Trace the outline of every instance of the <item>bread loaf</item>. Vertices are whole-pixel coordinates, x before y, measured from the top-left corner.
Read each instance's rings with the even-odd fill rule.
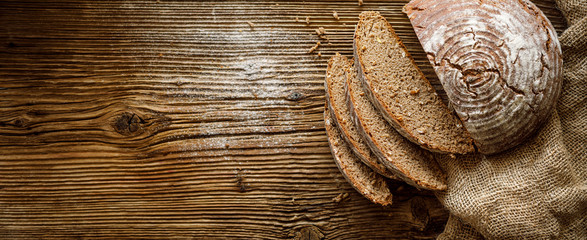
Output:
[[[479,151],[486,154],[498,153],[521,143],[546,121],[560,93],[562,81],[562,54],[555,30],[547,18],[534,4],[527,0],[511,1],[489,0],[480,1],[458,0],[413,0],[404,7],[404,12],[408,15],[418,37],[443,86],[454,109],[471,135]]]
[[[431,151],[462,154],[474,151],[473,142],[458,118],[449,111],[426,78],[416,65],[405,47],[385,18],[377,12],[363,12],[360,16],[355,32],[353,45],[358,77],[362,81],[367,95],[389,123],[400,133],[413,142]]]

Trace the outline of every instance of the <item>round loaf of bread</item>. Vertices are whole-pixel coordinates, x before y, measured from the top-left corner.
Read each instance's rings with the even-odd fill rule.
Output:
[[[459,0],[413,0],[404,7],[404,12],[408,15],[416,33],[445,90],[454,109],[475,142],[479,152],[486,154],[498,153],[521,143],[546,121],[559,96],[562,83],[562,54],[555,30],[550,22],[540,10],[528,0],[512,1],[486,0],[481,1]]]

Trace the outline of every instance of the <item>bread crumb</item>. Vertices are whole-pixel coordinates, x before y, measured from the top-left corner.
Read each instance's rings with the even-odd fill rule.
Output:
[[[346,23],[343,23],[344,26],[346,26]]]
[[[322,57],[322,56],[321,52],[318,52],[318,56],[321,57]]]
[[[319,36],[324,35],[325,33],[325,29],[322,27],[317,28],[319,29],[315,29],[316,34]]]
[[[328,38],[325,35],[325,29],[323,27],[319,27],[319,28],[315,30],[316,33],[319,38],[326,39],[328,42]]]
[[[306,18],[306,24],[308,24],[309,26],[310,22],[310,18],[308,15]]]
[[[313,52],[320,46],[321,42],[319,41],[315,43],[317,44],[311,48],[308,52],[308,53],[312,53]]]
[[[340,20],[340,17],[339,17],[337,12],[335,11],[333,11],[333,16],[336,20]]]
[[[256,27],[255,26],[255,24],[253,22],[249,21],[247,21],[247,24],[252,28]]]
[[[295,17],[295,21],[298,22],[299,22],[299,17]]]
[[[332,202],[338,203],[342,201],[348,197],[350,195],[347,193],[341,193],[339,194],[331,200],[334,201]]]
[[[452,159],[456,159],[456,158],[455,154],[451,154],[453,153],[449,154],[450,158]]]
[[[358,0],[358,6],[362,6],[363,4],[363,0]]]

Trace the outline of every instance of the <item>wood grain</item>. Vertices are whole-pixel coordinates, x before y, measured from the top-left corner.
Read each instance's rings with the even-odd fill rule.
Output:
[[[0,180],[0,239],[112,239],[135,238],[158,239],[243,238],[266,239],[355,239],[359,238],[430,239],[442,231],[448,214],[429,192],[421,192],[399,183],[393,183],[394,205],[386,209],[370,203],[348,185],[334,164],[326,140],[322,117],[324,98],[323,77],[328,57],[337,52],[350,56],[354,25],[361,10],[379,10],[391,22],[427,75],[436,83],[433,73],[401,8],[406,2],[368,1],[360,8],[355,1],[233,1],[211,2],[189,1],[1,1],[0,6]],[[564,28],[564,22],[550,1],[537,2],[559,31]],[[312,54],[306,53],[319,39],[313,31],[324,26],[328,39]],[[350,195],[338,203],[332,199],[346,193]],[[340,21],[331,15],[336,9]]]

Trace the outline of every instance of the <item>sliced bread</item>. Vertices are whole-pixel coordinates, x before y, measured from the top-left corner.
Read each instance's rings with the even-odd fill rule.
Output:
[[[327,106],[325,106],[324,116],[325,126],[331,151],[337,166],[345,178],[354,188],[371,201],[384,206],[392,204],[392,195],[384,177],[375,172],[356,157],[342,137],[342,134],[335,125],[336,123]]]
[[[352,67],[352,62],[338,53],[328,61],[325,83],[326,97],[328,100],[328,107],[336,124],[341,132],[341,136],[346,140],[349,146],[357,156],[367,165],[380,174],[389,178],[396,179],[392,172],[381,163],[377,156],[373,154],[363,138],[357,130],[352,120],[346,101],[345,87],[346,81],[346,77],[345,70]]]
[[[463,154],[475,151],[472,140],[468,132],[464,129],[460,120],[450,112],[413,60],[407,50],[386,19],[377,12],[369,11],[361,13],[354,37],[354,55],[359,80],[363,82],[365,93],[387,121],[400,133],[411,141],[431,151]]]
[[[434,190],[444,190],[447,188],[445,175],[433,157],[432,154],[412,143],[402,136],[384,119],[382,115],[369,100],[360,81],[358,80],[355,68],[348,68],[346,72],[347,76],[347,103],[353,119],[359,132],[365,137],[367,143],[375,154],[382,159],[387,160],[383,162],[389,168],[394,170],[394,174],[409,184],[419,188]]]

